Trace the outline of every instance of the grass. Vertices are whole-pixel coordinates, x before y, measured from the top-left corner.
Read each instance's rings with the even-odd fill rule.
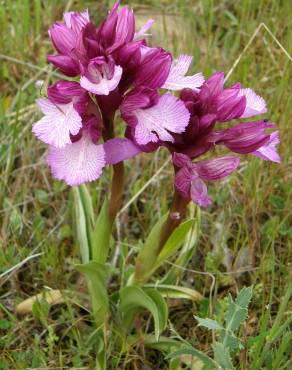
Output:
[[[194,247],[195,252],[187,267],[179,275],[180,284],[194,288],[206,297],[199,306],[183,300],[169,302],[172,331],[165,334],[178,334],[197,348],[207,353],[211,352],[212,335],[198,326],[192,315],[204,317],[211,314],[218,319],[228,293],[236,293],[243,285],[254,285],[254,292],[247,321],[242,331],[242,336],[247,344],[250,337],[259,337],[255,351],[242,351],[237,360],[238,370],[258,365],[257,360],[265,351],[270,353],[270,359],[260,363],[263,369],[288,369],[291,365],[287,343],[287,328],[277,333],[292,310],[286,293],[291,276],[292,232],[292,180],[291,123],[292,111],[291,98],[292,64],[287,54],[292,55],[292,26],[290,0],[194,1],[188,0],[164,1],[146,0],[142,2],[129,2],[136,9],[139,24],[149,16],[156,20],[153,35],[153,43],[162,44],[176,55],[183,53],[194,55],[193,71],[201,71],[207,76],[216,70],[231,71],[228,83],[239,81],[245,86],[250,86],[266,98],[269,108],[268,117],[278,125],[281,135],[280,152],[283,160],[280,166],[249,158],[243,159],[239,172],[226,181],[209,186],[214,202],[211,208],[200,212],[201,228]],[[85,283],[74,267],[79,257],[72,218],[72,194],[68,187],[52,179],[45,163],[45,147],[35,140],[31,133],[31,126],[40,116],[33,102],[40,92],[37,81],[53,82],[56,78],[46,62],[46,54],[52,51],[47,32],[48,27],[60,18],[66,6],[78,10],[88,7],[96,22],[110,5],[105,1],[49,1],[7,0],[0,6],[0,126],[0,275],[0,369],[50,368],[94,368],[95,359]],[[126,268],[132,263],[141,243],[158,217],[168,209],[171,193],[171,167],[165,163],[165,152],[140,157],[127,164],[127,184],[124,205],[146,187],[119,216],[117,239],[128,259],[118,262]],[[166,362],[156,350],[142,350],[139,346],[130,348],[128,354],[110,353],[112,369],[166,369]],[[44,303],[35,306],[32,314],[19,318],[15,312],[15,305],[47,288],[72,291],[65,303],[49,307]],[[105,178],[89,187],[96,204],[100,204],[109,180]],[[266,334],[271,327],[276,338],[271,344]],[[251,37],[262,22],[264,23],[245,50]],[[168,264],[161,271],[162,275],[172,267]],[[234,64],[240,55],[238,65]],[[287,304],[283,306],[284,296]]]

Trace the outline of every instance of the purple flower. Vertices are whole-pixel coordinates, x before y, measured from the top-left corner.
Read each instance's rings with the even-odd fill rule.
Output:
[[[65,23],[58,22],[49,30],[49,34],[54,45],[59,54],[57,55],[49,55],[47,60],[58,68],[65,74],[69,76],[75,76],[79,74],[79,58],[80,38],[83,30],[89,22],[89,18],[88,11],[80,13],[70,12],[64,14],[64,19]]]
[[[211,181],[218,180],[230,175],[239,165],[240,159],[236,157],[229,156],[208,160],[196,162],[192,162],[188,156],[180,153],[174,153],[173,158],[173,162],[178,170],[175,176],[175,186],[182,195],[184,197],[190,199],[195,203],[203,207],[208,207],[211,203],[211,199],[208,195],[207,188],[205,181]]]
[[[182,101],[181,101],[169,93],[167,93],[161,96],[154,90],[144,88],[133,90],[133,91],[126,95],[120,109],[121,109],[122,118],[134,129],[134,134],[136,142],[140,145],[145,145],[151,142],[155,143],[159,141],[171,142],[175,141],[171,133],[182,133],[188,124],[189,118],[189,113]]]

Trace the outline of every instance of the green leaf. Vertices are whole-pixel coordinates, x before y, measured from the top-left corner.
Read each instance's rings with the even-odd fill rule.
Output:
[[[170,359],[182,356],[183,355],[191,355],[199,359],[207,366],[212,369],[217,369],[218,367],[217,363],[212,359],[208,356],[202,352],[190,346],[187,346],[170,354],[167,358]]]
[[[109,204],[108,199],[105,199],[100,212],[97,218],[95,225],[94,230],[91,236],[91,241],[92,259],[100,263],[105,263],[107,259],[110,244],[112,228],[112,223],[109,218]]]
[[[247,309],[252,297],[252,287],[245,287],[241,289],[241,290],[238,294],[237,299],[236,297],[235,303],[239,306]]]
[[[228,348],[223,345],[222,343],[216,342],[212,345],[213,348],[215,361],[225,370],[234,370],[235,368],[233,366]]]
[[[184,241],[188,233],[195,223],[195,219],[192,219],[182,223],[177,227],[175,229],[166,242],[158,256],[158,257],[155,263],[154,269],[157,269],[163,262],[174,254],[179,248]]]
[[[226,330],[229,331],[234,331],[238,329],[243,322],[247,319],[248,315],[248,311],[246,308],[242,308],[232,301],[230,300],[228,304],[228,308],[226,314],[225,313]]]
[[[80,188],[76,187],[73,187],[74,206],[75,212],[75,217],[77,237],[79,244],[80,251],[81,257],[83,263],[87,263],[90,258],[90,239],[88,227],[86,219],[86,215],[84,205],[82,201],[82,197],[80,192]]]
[[[173,285],[159,284],[148,284],[144,286],[147,287],[151,287],[156,289],[161,293],[163,297],[178,299],[187,299],[195,301],[195,302],[200,301],[204,298],[200,293],[192,289],[185,287]]]
[[[145,280],[149,276],[149,272],[152,268],[157,258],[160,239],[161,229],[165,222],[168,215],[167,213],[157,221],[144,243],[139,253],[136,261],[135,274],[135,280],[140,282]]]
[[[81,197],[84,210],[86,218],[87,226],[87,227],[92,229],[92,228],[94,224],[94,219],[95,219],[92,201],[92,199],[87,187],[85,184],[83,184],[79,186],[79,192]]]
[[[143,334],[143,343],[145,347],[158,350],[165,353],[171,353],[172,351],[180,349],[180,348],[185,345],[181,342],[177,340],[167,337],[161,335],[158,342],[155,336],[150,334]],[[127,341],[127,345],[132,347],[141,343],[141,335],[130,335],[132,336],[127,336],[126,341]]]
[[[93,313],[96,323],[98,327],[105,323],[108,315],[109,303],[106,287],[106,282],[108,275],[108,267],[95,261],[90,261],[89,263],[85,264],[76,265],[76,269],[81,272],[85,274],[87,278],[88,287],[91,297],[92,303]]]
[[[123,320],[126,326],[128,326],[132,323],[133,317],[135,313],[138,309],[142,307],[150,311],[154,319],[155,335],[156,340],[158,341],[160,333],[165,329],[166,323],[167,317],[166,319],[165,307],[163,308],[164,312],[163,313],[159,312],[161,309],[162,305],[161,301],[162,297],[158,299],[157,293],[153,294],[153,291],[149,294],[141,288],[136,286],[130,286],[123,288],[120,294],[121,299],[119,308],[123,316]],[[158,301],[159,306],[156,305]],[[153,298],[155,294],[155,298]]]
[[[194,316],[197,321],[198,321],[199,325],[199,326],[203,326],[211,330],[223,330],[224,328],[215,320],[210,319],[208,318],[204,319],[196,316]]]
[[[148,289],[146,290],[145,290],[148,295],[155,303],[158,309],[158,313],[159,317],[160,325],[163,329],[167,326],[168,314],[168,307],[166,302],[162,295],[160,294],[158,290],[154,289]]]

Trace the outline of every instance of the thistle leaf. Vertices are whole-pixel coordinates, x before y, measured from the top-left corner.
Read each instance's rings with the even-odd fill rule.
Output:
[[[221,343],[217,342],[216,342],[211,346],[213,347],[215,362],[216,362],[225,370],[235,370],[235,369],[232,363],[229,351],[230,350]]]
[[[245,287],[243,288],[242,288],[237,297],[235,301],[236,304],[241,307],[247,309],[252,297],[252,287]]]
[[[224,328],[216,321],[208,318],[204,319],[196,316],[194,316],[197,321],[198,321],[199,325],[199,326],[203,326],[211,330],[223,330]]]

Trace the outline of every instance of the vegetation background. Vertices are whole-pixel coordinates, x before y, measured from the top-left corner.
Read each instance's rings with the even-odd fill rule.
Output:
[[[252,158],[243,158],[239,171],[226,181],[209,186],[214,203],[208,210],[192,210],[200,219],[200,231],[195,239],[193,259],[179,277],[180,284],[196,289],[206,297],[200,304],[180,300],[169,302],[171,324],[173,331],[202,351],[210,354],[212,338],[210,333],[198,327],[193,315],[204,317],[211,313],[218,319],[228,293],[234,294],[244,285],[253,285],[253,296],[247,321],[241,333],[243,341],[248,344],[249,337],[266,336],[262,323],[263,317],[267,317],[268,327],[272,326],[291,279],[292,225],[292,132],[291,128],[292,112],[292,9],[290,0],[171,0],[127,1],[135,10],[139,25],[150,17],[155,19],[151,41],[172,51],[175,56],[186,53],[194,56],[192,72],[202,71],[206,77],[218,70],[230,72],[228,83],[239,81],[246,87],[251,87],[266,99],[270,110],[267,116],[280,128],[282,165],[277,165]],[[86,340],[89,332],[86,289],[83,279],[73,268],[78,261],[78,246],[74,241],[74,227],[72,219],[72,196],[69,188],[62,183],[53,180],[45,163],[46,148],[31,134],[31,125],[41,116],[33,101],[40,93],[40,81],[51,84],[56,78],[46,60],[46,55],[53,50],[46,30],[57,20],[61,20],[63,10],[81,10],[88,7],[95,23],[100,21],[112,3],[108,1],[18,0],[1,0],[0,5],[0,252],[0,369],[53,368],[94,368],[94,352]],[[142,241],[160,215],[168,209],[171,193],[171,165],[165,161],[165,154],[161,151],[153,155],[144,155],[127,163],[127,182],[125,202],[132,201],[120,214],[118,226],[117,243],[128,250],[126,265],[132,262]],[[32,313],[19,317],[14,310],[18,303],[49,288],[73,291],[72,298],[61,305],[35,307]],[[118,369],[165,369],[164,358],[157,352],[131,349],[128,354],[118,361]],[[270,348],[271,362],[262,365],[264,369],[290,369],[292,364],[287,345],[287,329],[283,331]],[[106,177],[99,182],[89,185],[98,208],[108,181]],[[244,349],[237,360],[238,369],[249,369],[249,360],[254,355]],[[281,321],[291,315],[291,306],[285,306],[281,313]],[[119,358],[119,353],[112,353],[112,358]]]

